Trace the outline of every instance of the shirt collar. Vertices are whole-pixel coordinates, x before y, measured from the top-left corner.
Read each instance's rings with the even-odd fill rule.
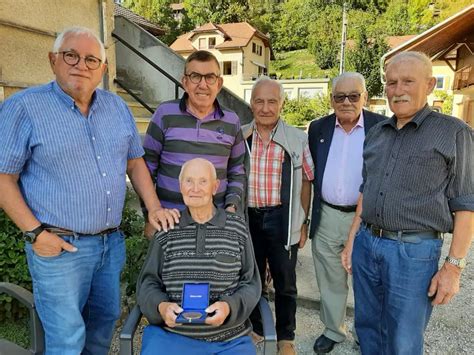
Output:
[[[64,103],[69,107],[74,108],[76,107],[75,100],[60,87],[60,86],[55,79],[52,83],[53,90]],[[97,90],[94,90],[93,95],[92,93],[91,101],[89,105],[89,110],[94,111],[97,94]]]
[[[426,118],[432,111],[428,104],[425,104],[425,106],[415,114],[415,116],[406,124],[408,125],[409,124],[414,125],[416,129],[421,125]],[[397,129],[397,120],[395,115],[392,116],[392,117],[385,121],[381,126],[385,126],[389,125],[396,129]]]
[[[210,224],[219,227],[223,228],[225,226],[227,217],[224,209],[220,208],[216,208],[216,213],[210,220],[206,222],[206,224]],[[181,227],[186,227],[190,225],[197,224],[199,224],[198,223],[194,221],[190,213],[188,208],[187,208],[183,211],[182,211],[179,223],[180,228]]]
[[[275,126],[272,130],[270,134],[270,141],[272,141],[275,135],[280,124],[281,119],[280,117],[275,125]],[[254,120],[253,130],[256,135],[260,138],[260,135],[257,129],[257,126],[255,121]]]
[[[215,108],[212,114],[213,114],[214,118],[222,118],[224,115],[224,113],[217,99],[217,97],[213,103]],[[187,109],[186,101],[189,97],[189,95],[185,92],[181,98],[179,103],[179,107],[181,112],[187,112],[191,114]]]

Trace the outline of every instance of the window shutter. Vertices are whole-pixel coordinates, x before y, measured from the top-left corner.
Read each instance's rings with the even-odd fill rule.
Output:
[[[232,67],[231,71],[232,75],[237,75],[237,63],[239,62],[235,61],[232,61]]]

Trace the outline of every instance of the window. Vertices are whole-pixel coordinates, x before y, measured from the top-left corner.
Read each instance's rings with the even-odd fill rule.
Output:
[[[254,53],[260,56],[262,55],[262,46],[257,44],[253,42],[252,43],[252,53]]]
[[[215,48],[216,42],[216,38],[214,37],[210,37],[208,40],[208,48],[211,49]]]
[[[251,99],[251,95],[252,89],[245,89],[244,92],[244,98],[247,103],[250,103]]]
[[[445,77],[443,76],[436,76],[436,87],[434,88],[439,89],[444,89],[445,87]]]
[[[223,62],[222,63],[222,74],[225,75],[236,75],[237,73],[237,61],[225,61]]]
[[[207,39],[205,38],[200,38],[199,41],[199,49],[206,49]]]
[[[291,88],[285,88],[284,91],[286,98],[291,100],[292,98],[293,100],[293,89]]]

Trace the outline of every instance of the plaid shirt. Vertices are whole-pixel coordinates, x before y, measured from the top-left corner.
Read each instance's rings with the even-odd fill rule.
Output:
[[[282,167],[284,159],[285,152],[282,146],[273,141],[273,137],[275,133],[276,126],[271,135],[269,143],[265,144],[256,129],[253,133],[250,160],[250,166],[248,200],[248,207],[263,207],[276,206],[281,204],[280,194],[281,190]],[[314,167],[308,144],[305,145],[303,159],[303,178],[310,181],[314,179]]]

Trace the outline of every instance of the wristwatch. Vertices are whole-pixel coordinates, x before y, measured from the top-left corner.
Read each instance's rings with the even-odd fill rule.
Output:
[[[462,270],[463,269],[466,267],[466,259],[464,258],[460,258],[460,259],[449,256],[447,256],[445,260],[447,262],[457,267]]]
[[[45,230],[43,224],[41,224],[41,225],[31,231],[27,231],[23,233],[23,239],[27,242],[31,243],[32,244],[35,242],[37,237]]]
[[[303,222],[304,225],[309,225],[311,221],[309,218],[305,218],[305,220]]]

